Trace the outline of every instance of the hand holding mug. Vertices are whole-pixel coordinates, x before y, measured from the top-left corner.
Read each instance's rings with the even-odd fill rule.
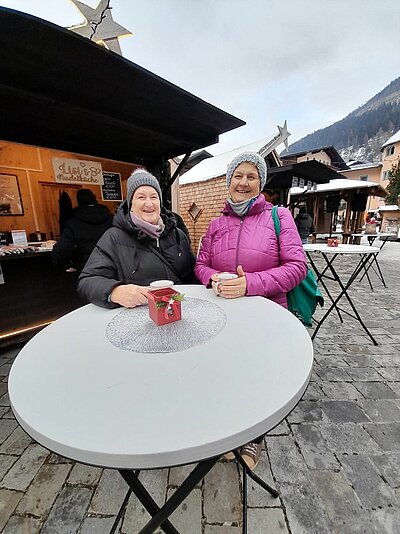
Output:
[[[245,295],[247,288],[247,283],[246,279],[245,274],[241,265],[239,265],[237,269],[237,274],[231,273],[217,273],[218,281],[213,281],[212,286],[217,295],[230,299],[231,298],[237,298]]]

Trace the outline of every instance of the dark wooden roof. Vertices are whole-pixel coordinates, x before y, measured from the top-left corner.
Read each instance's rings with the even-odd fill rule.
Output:
[[[244,125],[243,121],[223,111],[122,57],[70,31],[38,18],[13,10],[0,7],[0,64],[1,70],[0,93],[0,139],[58,149],[128,162],[154,162],[173,157],[216,143],[220,134]]]
[[[305,156],[307,154],[313,154],[324,151],[331,160],[331,165],[336,168],[342,170],[348,169],[347,165],[334,146],[324,146],[300,152],[292,153],[284,153],[280,155],[280,159],[283,161],[301,157]]]
[[[186,162],[182,167],[180,173],[180,175],[182,175],[203,160],[206,159],[213,157],[213,155],[207,151],[205,150],[201,150],[191,155]]]
[[[279,190],[292,188],[292,177],[303,178],[306,182],[309,181],[319,184],[320,183],[327,183],[331,180],[341,178],[343,178],[343,176],[328,166],[315,160],[310,160],[308,161],[285,165],[279,167],[269,168],[265,188]]]

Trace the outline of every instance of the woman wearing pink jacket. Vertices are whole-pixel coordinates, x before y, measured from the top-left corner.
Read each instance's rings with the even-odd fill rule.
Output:
[[[286,294],[301,282],[307,274],[307,265],[300,238],[290,211],[282,207],[278,208],[278,215],[280,219],[280,232],[279,241],[276,236],[272,214],[272,204],[266,201],[261,192],[266,182],[267,171],[265,161],[258,153],[244,152],[236,157],[228,166],[226,177],[228,196],[221,216],[211,222],[204,238],[195,268],[196,277],[206,286],[213,287],[217,294],[226,298],[236,298],[246,296],[264,296],[287,308]],[[263,436],[241,448],[240,453],[250,468],[254,469],[260,457]],[[237,278],[220,282],[218,276],[222,272],[238,273]]]

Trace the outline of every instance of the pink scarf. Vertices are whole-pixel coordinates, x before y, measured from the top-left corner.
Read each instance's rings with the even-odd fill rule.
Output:
[[[131,219],[133,224],[147,235],[155,239],[159,238],[165,227],[165,225],[160,217],[159,222],[156,226],[138,217],[132,212],[130,212]]]

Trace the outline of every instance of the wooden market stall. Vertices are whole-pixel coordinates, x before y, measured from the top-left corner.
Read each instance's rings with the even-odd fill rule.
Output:
[[[343,237],[343,242],[351,241],[351,234],[361,232],[363,226],[365,221],[365,213],[368,196],[378,196],[384,198],[387,196],[386,190],[380,185],[374,182],[366,182],[340,178],[326,184],[320,184],[313,190],[309,190],[298,188],[291,188],[291,201],[299,204],[300,200],[307,206],[307,211],[313,216],[317,234],[330,234],[337,230],[338,216],[339,209],[342,207],[344,211],[340,232]]]
[[[292,187],[294,183],[299,184],[303,183],[305,187],[300,187],[302,194],[310,188],[316,188],[318,184],[325,184],[335,180],[341,178],[340,174],[330,166],[315,160],[310,160],[297,163],[292,163],[279,166],[268,169],[267,181],[264,190],[266,197],[274,203],[277,202],[282,205],[294,207],[295,201],[291,196]]]
[[[0,64],[2,75],[0,90],[0,188],[4,194],[0,200],[0,240],[7,240],[11,230],[23,230],[28,237],[35,234],[49,238],[59,235],[57,206],[60,190],[68,190],[74,202],[76,189],[83,186],[91,188],[101,203],[107,195],[112,208],[116,207],[125,190],[125,181],[135,166],[144,166],[156,175],[160,182],[168,207],[171,186],[179,172],[179,167],[171,177],[168,160],[184,153],[183,165],[193,151],[217,142],[219,135],[244,124],[241,120],[217,108],[141,67],[77,34],[41,19],[0,6]],[[21,253],[0,257],[0,345],[32,331],[78,306],[74,289],[64,273],[56,273],[52,266],[49,252],[23,249]],[[89,177],[81,171],[82,167],[89,167]],[[110,187],[103,190],[106,177]],[[113,181],[109,174],[118,176]],[[118,192],[118,182],[123,190]]]
[[[379,212],[381,215],[381,228],[382,232],[393,233],[396,239],[400,239],[400,206],[396,205],[387,205],[379,207]]]

